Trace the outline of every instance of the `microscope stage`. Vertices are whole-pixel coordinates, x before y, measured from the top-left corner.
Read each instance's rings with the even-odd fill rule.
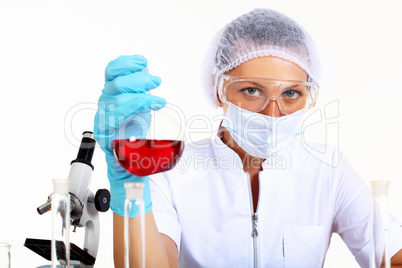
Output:
[[[24,246],[30,249],[46,259],[50,261],[51,259],[51,240],[37,239],[27,238],[25,241]],[[94,265],[96,259],[88,253],[72,243],[70,243],[70,260],[76,260],[81,262],[86,265]],[[57,256],[65,256],[65,247],[63,241],[56,241]]]

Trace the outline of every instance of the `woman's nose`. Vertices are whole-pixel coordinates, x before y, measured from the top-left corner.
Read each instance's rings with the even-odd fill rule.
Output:
[[[279,105],[276,100],[271,100],[268,104],[265,109],[260,112],[262,114],[273,117],[279,117],[283,115],[280,110]]]

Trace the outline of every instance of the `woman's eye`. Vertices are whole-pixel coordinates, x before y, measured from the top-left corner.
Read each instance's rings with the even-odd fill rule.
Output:
[[[300,96],[301,95],[298,91],[294,90],[288,90],[284,92],[285,96],[288,98],[296,98]]]
[[[242,91],[250,95],[256,95],[254,94],[258,93],[258,89],[256,88],[248,87],[250,88],[246,88],[242,89]]]
[[[285,95],[288,97],[292,97],[296,94],[294,90],[289,90],[285,92]]]

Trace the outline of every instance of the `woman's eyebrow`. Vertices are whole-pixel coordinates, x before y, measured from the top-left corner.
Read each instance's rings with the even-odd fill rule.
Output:
[[[289,88],[293,89],[298,90],[302,89],[307,90],[307,86],[303,84],[298,83],[294,82],[296,83],[291,83],[285,87],[283,88],[287,89],[285,88]]]
[[[237,81],[241,83],[239,84],[246,84],[244,83],[251,84],[253,86],[263,89],[264,89],[268,88],[264,85],[265,84],[257,81],[249,80],[244,80],[246,81],[240,80],[242,81]]]

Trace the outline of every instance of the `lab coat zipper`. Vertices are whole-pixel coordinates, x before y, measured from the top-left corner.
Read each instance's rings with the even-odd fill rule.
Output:
[[[251,186],[251,181],[249,173],[245,173],[247,174],[248,182],[248,186],[250,202],[251,216],[252,229],[251,236],[253,240],[253,244],[254,262],[254,268],[258,268],[259,266],[259,256],[258,237],[258,230],[257,226],[258,218],[258,202],[257,204],[257,208],[255,214],[254,212],[254,208],[252,195]]]

